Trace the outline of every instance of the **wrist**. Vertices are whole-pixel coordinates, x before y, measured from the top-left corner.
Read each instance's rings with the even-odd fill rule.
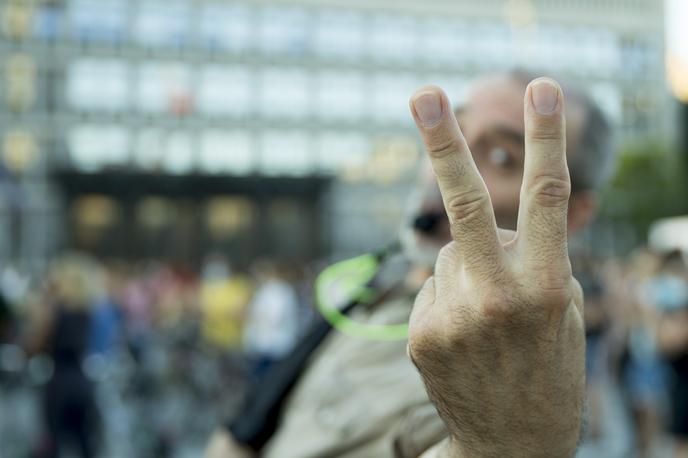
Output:
[[[428,458],[501,458],[507,456],[516,458],[520,457],[527,458],[569,458],[573,457],[577,449],[578,439],[558,442],[553,442],[553,437],[549,436],[540,439],[531,437],[521,437],[515,438],[502,437],[488,441],[484,440],[468,442],[462,441],[456,437],[450,437],[436,448],[436,453]]]

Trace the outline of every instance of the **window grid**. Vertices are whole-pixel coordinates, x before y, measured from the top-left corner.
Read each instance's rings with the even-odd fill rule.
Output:
[[[131,149],[123,153],[108,153],[103,162],[126,158],[126,166],[145,167],[136,161],[135,146],[144,131],[158,130],[159,136],[179,139],[181,147],[158,148],[182,174],[184,168],[213,171],[212,161],[217,161],[217,170],[231,171],[234,161],[220,157],[228,138],[236,138],[255,160],[235,162],[237,174],[260,171],[271,155],[262,144],[279,145],[275,130],[288,139],[315,136],[311,142],[292,141],[292,145],[307,145],[300,173],[316,173],[333,168],[321,166],[317,135],[334,130],[354,132],[368,140],[352,144],[371,145],[379,134],[410,132],[412,128],[405,104],[414,87],[427,83],[441,83],[455,100],[461,97],[470,77],[485,71],[527,63],[569,77],[591,81],[598,89],[602,106],[627,132],[631,128],[656,129],[652,122],[638,124],[635,104],[626,103],[638,88],[661,84],[661,38],[655,37],[652,28],[630,32],[590,25],[567,26],[564,22],[517,27],[505,20],[446,17],[440,15],[293,5],[285,6],[204,0],[67,0],[64,11],[51,4],[38,9],[28,51],[56,53],[51,64],[38,63],[38,82],[50,65],[64,65],[64,97],[55,109],[66,121],[65,129],[55,129],[55,136],[86,128]],[[646,0],[623,4],[641,11],[651,7]],[[111,133],[114,124],[124,131],[125,143]],[[39,121],[47,119],[38,106],[30,115]],[[581,9],[580,2],[558,0],[564,6]],[[595,2],[610,8],[620,8],[620,2]],[[231,131],[234,137],[213,135],[219,130]],[[192,149],[191,159],[185,159],[185,149]],[[51,138],[49,144],[60,144],[59,139]],[[564,53],[574,58],[556,59]],[[0,45],[0,56],[7,54]],[[346,163],[333,159],[330,164]]]

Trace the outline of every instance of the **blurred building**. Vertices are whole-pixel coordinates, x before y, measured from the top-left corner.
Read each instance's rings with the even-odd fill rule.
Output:
[[[0,225],[0,259],[39,263],[62,246],[75,246],[107,255],[165,256],[193,260],[212,250],[230,250],[243,260],[269,252],[288,258],[349,254],[389,242],[398,228],[419,155],[407,101],[414,88],[427,83],[440,84],[455,100],[460,100],[474,76],[493,70],[526,65],[587,84],[627,138],[664,134],[667,118],[663,57],[663,3],[655,0],[403,0],[231,1],[205,0],[3,0],[0,54],[4,93],[0,94],[0,133],[2,153],[0,218],[11,223]]]

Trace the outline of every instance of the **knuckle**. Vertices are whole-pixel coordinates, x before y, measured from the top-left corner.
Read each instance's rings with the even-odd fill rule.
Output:
[[[491,293],[487,294],[481,302],[481,311],[484,318],[491,324],[499,324],[510,323],[517,319],[521,313],[521,309],[515,301],[511,300],[507,295],[500,291],[492,291]]]
[[[582,287],[578,280],[574,278],[572,278],[572,286],[573,292],[572,292],[574,299],[578,302],[582,303],[584,300],[584,292]]]
[[[527,136],[532,140],[539,142],[550,143],[554,146],[559,146],[563,143],[565,136],[565,131],[560,118],[556,117],[544,117],[538,119],[534,122],[530,122],[527,128]]]
[[[549,274],[544,278],[545,282],[543,288],[546,291],[550,291],[554,293],[558,293],[562,295],[569,296],[573,293],[570,263],[568,266],[564,266],[557,268],[551,270]]]
[[[448,328],[444,322],[445,318],[435,319],[413,324],[410,323],[409,330],[407,352],[410,359],[417,368],[422,369],[430,369],[434,366],[441,365],[446,359],[447,355],[467,346],[467,335],[462,326],[457,326],[451,325]]]
[[[541,292],[541,306],[555,316],[560,317],[564,314],[571,304],[573,298],[571,290],[568,288],[560,288],[558,289],[547,289]]]
[[[433,358],[438,349],[438,346],[435,338],[436,334],[432,329],[428,329],[427,323],[410,325],[409,329],[408,344],[408,355],[412,362],[417,366],[422,365],[426,359]]]
[[[557,306],[563,301],[571,297],[572,293],[570,286],[570,279],[561,274],[557,275],[552,274],[542,280],[541,291],[542,301],[545,306]]]
[[[452,240],[451,242],[442,247],[439,252],[437,258],[436,264],[453,263],[456,259],[460,257],[460,253],[458,249],[458,244]]]
[[[537,204],[546,207],[560,207],[568,204],[571,192],[571,187],[570,180],[563,178],[559,178],[551,176],[539,176],[532,180],[530,187],[533,198]]]
[[[576,288],[569,269],[554,269],[541,272],[537,275],[539,287],[537,294],[537,302],[541,307],[554,312],[564,312],[576,296]]]
[[[447,203],[447,212],[453,227],[456,225],[480,216],[489,204],[489,198],[487,194],[479,190],[467,190],[459,193],[451,197]]]
[[[560,262],[558,262],[554,265],[550,265],[539,267],[531,267],[533,270],[533,276],[537,279],[540,286],[544,291],[561,292],[570,292],[572,285],[572,269],[570,261],[567,257]]]
[[[528,136],[530,140],[536,142],[540,145],[543,145],[549,148],[561,148],[563,145],[563,134],[561,130],[553,129],[548,129],[540,127],[529,129],[529,134]]]
[[[428,153],[431,158],[440,159],[446,158],[448,156],[455,153],[458,150],[459,146],[455,138],[437,138],[433,139],[427,143],[427,147]]]

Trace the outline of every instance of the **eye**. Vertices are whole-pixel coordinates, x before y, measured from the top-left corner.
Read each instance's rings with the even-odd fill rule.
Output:
[[[508,152],[503,148],[499,147],[495,147],[490,149],[488,153],[488,159],[491,164],[500,167],[507,167],[511,161]]]

